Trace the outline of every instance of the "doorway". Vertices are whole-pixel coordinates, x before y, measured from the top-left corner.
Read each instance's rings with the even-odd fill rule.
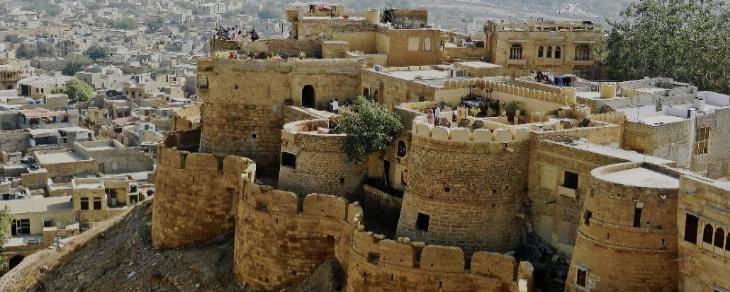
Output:
[[[302,90],[302,107],[315,108],[316,104],[315,99],[316,101],[315,91],[314,87],[311,85],[306,85]]]

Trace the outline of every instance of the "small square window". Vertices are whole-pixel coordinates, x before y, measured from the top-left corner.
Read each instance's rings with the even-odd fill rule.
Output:
[[[427,232],[429,227],[430,216],[419,212],[417,215],[416,224],[416,228],[421,231]]]
[[[287,167],[294,169],[296,169],[296,157],[294,154],[286,152],[282,152],[282,154],[281,165]]]
[[[586,269],[578,267],[577,269],[576,284],[581,287],[586,287],[587,279],[587,275],[588,271]]]
[[[563,187],[573,189],[578,189],[579,175],[576,173],[569,171],[564,171],[564,174]]]

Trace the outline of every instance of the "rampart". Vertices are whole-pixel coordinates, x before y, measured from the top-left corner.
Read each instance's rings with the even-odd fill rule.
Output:
[[[235,156],[215,156],[211,154],[189,152],[160,146],[157,155],[158,166],[155,178],[156,192],[153,205],[152,234],[153,245],[157,248],[174,248],[210,239],[232,230],[234,226],[234,208],[238,192],[246,183],[254,181],[255,171],[255,163],[249,159]]]
[[[677,285],[678,271],[676,262],[677,256],[677,244],[676,213],[680,173],[669,168],[641,162],[631,162],[595,168],[592,172],[590,195],[585,199],[581,214],[581,221],[569,271],[566,291],[581,291],[584,287],[603,291],[676,290]],[[573,279],[584,279],[580,282]]]
[[[279,170],[279,176],[278,187],[283,190],[294,192],[301,195],[318,192],[347,197],[358,191],[366,172],[365,165],[359,165],[349,162],[347,155],[340,147],[344,141],[346,134],[326,133],[328,125],[327,119],[300,121],[286,124],[282,131],[282,164]]]
[[[290,58],[288,61],[276,62],[265,60],[202,60],[198,63],[199,93],[203,100],[202,117],[201,152],[233,154],[251,158],[256,161],[260,174],[276,176],[278,172],[281,143],[281,130],[284,123],[284,104],[304,105],[323,109],[332,99],[356,96],[359,92],[360,73],[363,63],[351,60],[302,60]],[[308,91],[310,96],[303,97]]]
[[[516,248],[522,223],[518,217],[521,203],[526,196],[524,188],[527,184],[527,172],[529,159],[530,139],[530,129],[495,123],[473,131],[463,128],[434,127],[424,122],[421,116],[414,120],[413,138],[408,156],[407,189],[404,198],[396,235],[434,244],[459,246],[468,255],[481,250],[504,252]],[[494,126],[494,131],[488,128]]]
[[[376,287],[381,291],[428,291],[432,290],[463,291],[529,291],[532,284],[532,266],[527,262],[517,263],[513,257],[480,251],[467,260],[460,248],[454,247],[428,245],[405,238],[391,240],[364,230],[362,208],[356,203],[348,204],[345,199],[327,195],[312,194],[299,201],[295,194],[271,189],[270,187],[247,184],[239,199],[234,255],[236,275],[240,282],[254,289],[269,290],[280,289],[301,280],[327,258],[334,255],[348,275],[347,291],[368,291]]]
[[[553,103],[572,105],[577,104],[576,99],[576,93],[574,89],[570,88],[562,88],[526,81],[522,81],[514,80],[509,83],[484,79],[467,79],[465,80],[454,80],[446,81],[443,86],[444,89],[473,88],[478,90],[472,93],[479,95],[488,96],[488,91],[495,91],[527,98],[545,101]]]

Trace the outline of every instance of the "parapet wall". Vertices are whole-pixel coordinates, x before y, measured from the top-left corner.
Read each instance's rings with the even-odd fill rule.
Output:
[[[422,117],[415,118],[413,136],[407,156],[408,170],[406,177],[407,189],[404,197],[396,234],[432,244],[459,246],[468,255],[482,250],[504,252],[516,248],[519,238],[519,230],[523,223],[518,217],[521,203],[526,195],[524,188],[527,184],[527,175],[530,146],[530,130],[501,124],[493,132],[486,127],[471,132],[465,128],[454,128],[436,127],[422,122]]]
[[[189,152],[160,146],[157,155],[158,166],[155,177],[156,193],[153,206],[152,231],[153,245],[157,248],[174,248],[210,239],[232,230],[234,226],[234,208],[238,192],[246,184],[254,181],[256,165],[251,159],[235,156],[215,156],[211,154]]]
[[[279,169],[279,178],[278,185],[280,189],[294,192],[301,195],[317,192],[343,196],[350,196],[359,190],[366,171],[365,165],[359,165],[349,162],[347,155],[340,147],[344,142],[346,135],[340,134],[319,133],[318,131],[307,131],[306,126],[311,125],[326,129],[328,125],[327,119],[294,122],[286,124],[282,132],[282,155],[294,156],[294,162],[286,164],[283,158],[281,167]]]
[[[255,289],[270,290],[280,289],[303,279],[328,257],[335,256],[348,275],[347,291],[368,291],[374,288],[384,291],[409,291],[432,290],[459,291],[530,291],[533,267],[527,262],[517,263],[513,257],[480,251],[467,260],[460,248],[455,247],[428,245],[405,238],[391,240],[364,230],[362,209],[357,203],[349,204],[343,199],[333,196],[314,194],[308,195],[301,203],[293,193],[274,190],[269,187],[247,184],[239,199],[234,255],[236,275],[240,283]]]
[[[500,144],[507,143],[517,143],[530,140],[531,132],[529,128],[523,127],[516,127],[495,122],[487,121],[483,121],[484,128],[473,130],[473,132],[466,128],[450,128],[432,125],[425,122],[425,118],[421,116],[417,118],[413,121],[413,136],[438,141],[449,143],[483,144],[494,143]]]
[[[515,95],[533,99],[541,100],[559,104],[566,104],[570,105],[577,104],[576,97],[576,91],[571,88],[561,88],[525,81],[509,81],[517,84],[510,84],[503,82],[481,79],[470,79],[466,80],[454,80],[446,81],[443,86],[444,89],[473,88],[478,90],[472,93],[484,96],[489,96],[488,90],[498,91],[507,94]]]

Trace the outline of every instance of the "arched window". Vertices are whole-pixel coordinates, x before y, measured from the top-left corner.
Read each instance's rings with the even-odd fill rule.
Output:
[[[552,58],[552,55],[553,49],[550,45],[547,50],[546,58]]]
[[[590,45],[585,44],[581,44],[577,46],[576,45],[576,49],[575,60],[580,61],[587,61],[591,60],[591,49]]]
[[[520,60],[522,59],[523,47],[521,44],[512,44],[510,50],[510,59],[513,60]]]
[[[726,243],[725,249],[728,251],[730,251],[730,231],[727,235],[725,245]]]
[[[725,232],[724,232],[723,228],[718,228],[715,233],[714,245],[717,247],[722,248],[724,247]]]
[[[706,224],[703,231],[703,242],[711,244],[713,243],[713,228],[710,224]]]
[[[366,97],[368,97],[369,99],[370,95],[369,92],[369,88],[364,88],[363,92],[363,96]]]
[[[538,50],[538,58],[543,58],[544,56],[544,47],[540,46]]]
[[[405,156],[407,152],[407,148],[404,142],[399,140],[397,148],[397,153],[398,157],[403,157]]]
[[[555,59],[561,59],[561,47],[559,46],[555,48],[555,56],[554,54]]]

